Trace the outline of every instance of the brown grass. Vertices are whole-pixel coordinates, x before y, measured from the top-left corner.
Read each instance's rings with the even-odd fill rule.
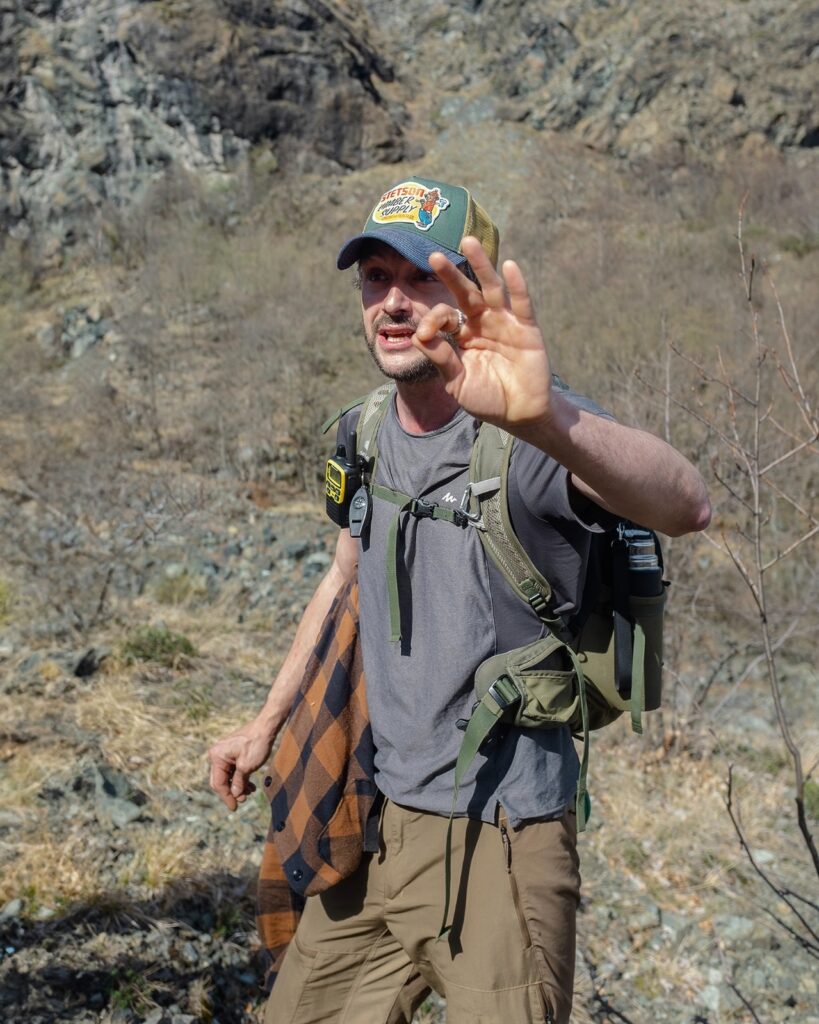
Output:
[[[24,825],[3,839],[0,902],[25,892],[27,909],[110,897],[126,904],[257,859],[266,807],[252,800],[203,848],[199,833],[162,794],[176,789],[191,800],[192,815],[208,800],[204,750],[254,712],[241,680],[271,680],[290,636],[272,632],[269,611],[257,610],[237,623],[231,584],[209,605],[197,585],[167,584],[133,598],[108,599],[98,620],[93,618],[107,568],[146,557],[136,541],[147,521],[161,538],[184,533],[194,517],[233,513],[222,488],[252,497],[230,526],[239,536],[256,503],[301,518],[312,533],[322,512],[316,494],[325,442],[316,435],[322,418],[376,380],[361,342],[355,296],[348,278],[333,271],[334,246],[357,224],[375,189],[404,170],[376,168],[338,181],[328,202],[325,182],[302,180],[297,191],[285,184],[255,201],[232,227],[192,186],[152,197],[138,216],[117,224],[117,244],[84,269],[38,274],[28,263],[4,281],[0,295],[0,368],[10,383],[0,430],[2,505],[9,541],[3,555],[0,625],[22,629],[73,607],[78,624],[59,643],[108,645],[115,653],[90,685],[74,686],[53,658],[40,663],[37,692],[0,697],[1,720],[33,734],[25,744],[3,738],[0,809],[20,815]],[[774,265],[794,334],[805,341],[819,334],[815,290],[819,251],[792,240],[817,237],[815,190],[807,168],[781,162],[718,170],[622,171],[581,147],[506,128],[530,163],[501,166],[481,149],[479,125],[445,154],[431,153],[428,173],[467,178],[488,207],[497,196],[505,254],[521,259],[557,370],[627,421],[665,432],[666,402],[633,374],[663,390],[668,341],[699,360],[719,346],[740,367],[746,342],[735,264],[734,211],[745,184],[753,186],[749,238]],[[734,705],[709,718],[741,667],[752,618],[726,562],[696,538],[668,546],[673,573],[667,709],[641,746],[622,723],[595,740],[592,758],[593,827],[580,843],[590,866],[597,860],[663,906],[695,918],[706,933],[712,896],[728,897],[748,916],[763,919],[747,862],[739,850],[722,802],[728,763],[737,764],[737,792],[751,846],[768,850],[788,877],[800,878],[785,762],[771,740],[725,738]],[[57,829],[37,796],[45,784],[71,770],[88,753],[125,772],[146,794],[157,819],[128,829],[129,854],[106,883],[101,881],[103,853],[78,830]],[[59,368],[45,361],[33,342],[36,327],[55,310],[101,295],[111,300],[121,341]],[[703,981],[682,948],[671,954],[647,950],[624,984],[654,995],[694,993]],[[782,581],[780,609],[805,608],[805,625],[784,654],[788,666],[810,665],[817,598],[814,548]],[[190,638],[199,656],[184,665],[126,664],[121,645],[133,630],[160,617],[169,629]],[[93,524],[96,541],[86,553],[55,554],[39,565],[38,528],[45,522]],[[709,432],[672,411],[669,438],[710,473]],[[788,683],[807,765],[819,757],[819,738],[806,691]],[[731,641],[740,653],[717,680],[708,702],[693,714],[690,699]],[[717,397],[677,362],[672,379],[681,396],[714,409]],[[583,883],[589,900],[607,901],[606,885],[590,867]],[[769,697],[753,673],[740,689],[764,709]],[[584,935],[592,959],[606,960],[606,934]],[[809,496],[816,480],[808,475],[798,485]],[[55,736],[51,716],[57,712],[66,726]],[[814,361],[806,383],[815,390],[818,369]],[[19,266],[7,248],[1,269]],[[589,994],[591,981],[580,972],[578,989]],[[438,1019],[426,1009],[417,1024]],[[675,742],[662,749],[664,728]]]

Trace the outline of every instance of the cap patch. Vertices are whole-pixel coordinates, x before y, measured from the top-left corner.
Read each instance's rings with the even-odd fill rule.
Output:
[[[387,224],[404,223],[409,224],[421,231],[428,231],[440,214],[450,206],[450,202],[437,187],[429,188],[412,180],[398,185],[382,195],[371,215],[371,220],[377,224]]]

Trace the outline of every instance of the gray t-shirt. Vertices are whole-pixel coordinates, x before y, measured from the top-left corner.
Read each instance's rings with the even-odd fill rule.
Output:
[[[520,599],[486,557],[476,530],[402,513],[397,557],[402,640],[391,643],[386,565],[387,533],[398,512],[394,504],[375,497],[369,529],[359,548],[360,625],[368,704],[375,745],[376,786],[393,801],[416,809],[449,815],[454,787],[454,767],[463,734],[456,722],[469,717],[474,701],[473,679],[476,666],[492,655],[530,642],[542,634],[542,622]],[[509,486],[510,510],[520,540],[560,597],[560,611],[571,616],[582,590],[591,532],[605,522],[606,514],[589,502],[578,512],[580,501],[571,501],[567,470],[539,450],[516,440],[511,460]],[[578,761],[568,727],[545,730],[509,729],[487,755],[477,755],[460,787],[456,813],[493,822],[500,802],[514,827],[523,820],[558,816],[573,800]],[[441,429],[421,435],[408,434],[399,422],[393,400],[379,432],[376,483],[448,507],[457,507],[467,486],[469,461],[478,423],[462,409]],[[358,410],[341,420],[338,442],[348,444]],[[571,393],[567,397],[596,412],[598,408]]]

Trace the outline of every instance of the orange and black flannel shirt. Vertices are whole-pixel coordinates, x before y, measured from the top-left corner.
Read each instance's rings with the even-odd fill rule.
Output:
[[[268,988],[272,986],[303,909],[305,897],[320,893],[352,873],[361,861],[368,821],[377,794],[372,774],[374,749],[367,709],[363,670],[358,640],[358,585],[355,580],[341,589],[323,624],[293,708],[264,784],[271,806],[271,822],[265,842],[257,892],[257,923],[261,941],[271,960],[266,976]]]

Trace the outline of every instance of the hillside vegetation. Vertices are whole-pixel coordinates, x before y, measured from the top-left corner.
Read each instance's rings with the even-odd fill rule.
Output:
[[[247,718],[262,699],[335,540],[322,511],[323,418],[378,380],[364,348],[351,276],[334,271],[335,253],[387,185],[416,173],[466,183],[500,223],[502,256],[515,256],[526,273],[556,370],[622,418],[667,436],[702,468],[716,509],[710,535],[665,544],[671,587],[665,705],[640,741],[621,722],[594,739],[591,764],[592,824],[581,842],[584,883],[575,1020],[627,1024],[818,1023],[816,874],[796,816],[794,756],[783,738],[783,719],[803,764],[801,800],[809,832],[819,828],[817,676],[817,462],[816,415],[819,251],[816,79],[819,14],[814,3],[606,3],[406,2],[74,2],[0,3],[3,103],[0,113],[0,931],[0,1018],[11,1022],[232,1023],[256,1021],[262,999],[251,898],[267,813],[261,798],[230,818],[207,790],[204,754],[209,742]],[[739,567],[753,574],[755,552],[767,563],[765,618]],[[732,764],[732,812],[739,811],[744,850],[724,804]],[[744,282],[737,242],[738,208],[744,195]],[[431,999],[417,1021],[443,1021],[441,1003]],[[773,663],[780,716],[770,693]]]

